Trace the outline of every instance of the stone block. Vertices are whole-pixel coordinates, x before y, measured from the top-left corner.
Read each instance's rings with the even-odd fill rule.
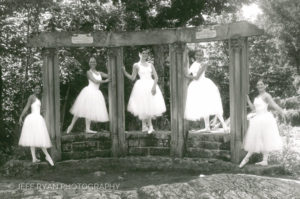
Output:
[[[71,152],[72,150],[72,143],[66,143],[62,144],[61,149],[62,147],[62,152]]]
[[[85,149],[89,151],[92,150],[97,150],[98,146],[98,142],[96,141],[87,141],[85,142],[86,146]]]
[[[149,148],[145,147],[129,147],[128,150],[128,154],[131,155],[145,156],[149,155]]]
[[[139,143],[140,140],[138,139],[128,139],[128,146],[131,147],[139,147],[140,146]]]
[[[164,147],[153,147],[149,148],[150,150],[150,155],[166,156],[169,156],[170,154],[170,148]]]
[[[86,150],[86,142],[76,142],[72,143],[72,148],[74,152],[77,151],[81,151],[81,152],[85,150]]]
[[[107,149],[111,149],[111,140],[106,140],[108,141],[99,141],[98,144],[98,149],[101,150]]]

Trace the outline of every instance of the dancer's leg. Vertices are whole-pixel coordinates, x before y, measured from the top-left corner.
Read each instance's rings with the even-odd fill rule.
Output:
[[[92,131],[90,128],[91,122],[91,120],[87,119],[85,119],[86,125],[86,132],[89,133],[98,133],[96,131]]]
[[[41,148],[44,153],[46,157],[46,159],[49,163],[51,166],[55,166],[54,165],[53,161],[46,148],[43,147]]]
[[[268,161],[269,153],[267,152],[263,152],[263,160],[260,162],[256,163],[256,165],[268,166],[266,165],[268,165]]]
[[[154,131],[152,123],[152,118],[149,118],[148,120],[148,124],[149,128],[148,133],[150,134]]]
[[[32,157],[32,161],[33,163],[38,162],[40,162],[40,160],[36,158],[36,155],[35,150],[36,152],[35,147],[30,147]]]
[[[73,116],[72,122],[71,123],[68,127],[67,130],[67,134],[69,134],[73,128],[74,125],[78,118],[77,116]]]
[[[144,132],[148,131],[147,120],[143,119],[142,122],[142,132]]]
[[[205,128],[197,130],[196,132],[201,132],[210,131],[209,116],[205,117],[204,118]]]
[[[217,117],[220,121],[222,124],[222,126],[225,132],[226,130],[227,132],[228,128],[226,124],[222,115],[218,114]]]
[[[242,161],[239,166],[241,169],[243,167],[248,163],[249,159],[253,153],[254,152],[248,152],[247,154]]]
[[[209,117],[209,116],[205,117],[204,118],[205,126],[205,130],[210,131]]]

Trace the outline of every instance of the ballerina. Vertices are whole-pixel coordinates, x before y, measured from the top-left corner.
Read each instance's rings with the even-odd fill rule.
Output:
[[[260,165],[268,165],[268,158],[269,152],[283,149],[282,148],[282,141],[280,137],[276,121],[272,113],[267,110],[268,106],[272,107],[280,113],[285,120],[285,115],[283,110],[275,103],[270,94],[265,91],[266,86],[262,80],[257,81],[257,88],[259,95],[255,99],[253,105],[247,95],[248,104],[253,112],[255,112],[250,115],[249,113],[249,125],[248,130],[245,137],[244,144],[244,150],[248,152],[242,161],[239,166],[241,168],[248,163],[249,159],[253,153],[263,153],[263,160],[255,164]]]
[[[166,111],[165,103],[160,89],[157,84],[158,78],[156,71],[154,67],[151,63],[147,62],[148,54],[148,50],[142,50],[139,54],[140,58],[139,62],[134,64],[133,67],[132,73],[131,75],[127,73],[125,67],[123,67],[123,72],[125,76],[129,79],[134,81],[138,73],[140,79],[136,81],[132,90],[128,104],[127,110],[137,117],[142,121],[142,132],[148,131],[149,135],[154,131],[152,123],[152,118],[160,116]],[[154,79],[151,79],[153,75]]]
[[[40,86],[36,86],[34,90],[34,94],[30,95],[28,99],[27,103],[20,116],[19,121],[20,126],[23,124],[22,128],[21,134],[18,145],[25,147],[30,147],[32,158],[32,163],[41,162],[36,157],[35,148],[41,148],[46,157],[46,159],[52,167],[54,165],[53,161],[46,148],[50,148],[52,146],[45,121],[43,117],[41,116],[40,111],[41,103],[38,97],[41,92]],[[28,110],[31,106],[31,113],[26,116],[23,123],[23,118]]]
[[[200,64],[203,58],[204,54],[202,50],[198,50],[195,54],[196,61],[191,65],[188,72],[190,74],[185,74],[186,78],[190,79],[191,81],[187,89],[186,105],[185,109],[184,118],[188,120],[195,121],[201,120],[204,117],[205,127],[204,131],[210,131],[209,116],[215,115],[219,119],[222,124],[224,130],[227,131],[227,126],[222,115],[223,115],[223,110],[222,103],[219,91],[217,87],[210,79],[205,77],[205,72],[207,68],[207,63],[202,66]]]
[[[71,123],[66,130],[68,135],[71,131],[75,123],[79,117],[85,118],[86,126],[86,133],[98,133],[90,129],[91,121],[100,122],[105,122],[109,121],[109,118],[106,106],[105,100],[102,93],[99,89],[100,83],[105,83],[109,82],[108,75],[102,72],[98,72],[96,69],[96,57],[91,57],[89,61],[90,70],[87,71],[87,75],[89,83],[88,86],[84,87],[76,99],[70,111],[74,115]],[[107,78],[106,80],[102,80],[102,77]]]

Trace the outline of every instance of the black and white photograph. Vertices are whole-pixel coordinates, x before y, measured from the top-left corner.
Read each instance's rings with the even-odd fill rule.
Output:
[[[0,199],[172,199],[300,199],[300,0],[0,0]]]

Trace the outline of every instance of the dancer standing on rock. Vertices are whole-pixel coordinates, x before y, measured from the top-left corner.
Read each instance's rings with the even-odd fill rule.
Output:
[[[242,161],[239,166],[241,168],[246,164],[253,153],[263,153],[263,160],[255,164],[266,166],[264,165],[268,165],[268,158],[269,152],[279,150],[279,152],[282,148],[282,142],[281,138],[279,134],[278,127],[275,119],[272,113],[268,111],[268,106],[278,111],[282,116],[285,119],[284,111],[275,103],[270,94],[265,91],[266,86],[262,80],[257,81],[257,88],[259,95],[255,99],[253,105],[248,96],[248,103],[250,107],[256,114],[249,120],[249,126],[244,142],[244,150],[248,152],[244,159]]]
[[[89,61],[90,70],[87,71],[87,75],[89,83],[88,86],[84,87],[76,99],[70,111],[74,115],[71,123],[67,129],[67,134],[70,133],[75,123],[79,117],[85,118],[86,124],[86,133],[95,133],[97,132],[90,129],[91,121],[98,122],[105,122],[109,121],[109,118],[106,106],[105,100],[102,93],[99,89],[100,83],[105,83],[109,82],[108,75],[102,72],[98,72],[96,69],[96,57],[91,57]],[[107,78],[106,80],[102,80],[102,77]]]
[[[156,71],[154,67],[151,63],[147,62],[148,55],[148,51],[145,49],[141,50],[139,54],[140,58],[139,62],[134,64],[133,67],[132,73],[131,75],[127,73],[124,66],[123,69],[124,75],[128,78],[133,81],[136,79],[137,74],[139,75],[139,79],[135,83],[131,93],[127,108],[129,112],[138,117],[142,122],[142,131],[148,131],[149,134],[154,131],[152,123],[152,118],[160,116],[166,111],[166,108],[163,96],[160,89],[157,84],[158,78]],[[152,75],[154,78],[153,80]]]
[[[38,97],[40,96],[41,90],[40,86],[36,86],[34,90],[34,94],[30,95],[28,99],[27,103],[20,116],[19,123],[21,125],[23,124],[22,129],[21,134],[19,141],[19,146],[30,147],[32,158],[32,163],[41,162],[36,157],[35,148],[41,148],[45,155],[47,160],[51,166],[55,166],[52,159],[46,149],[51,147],[51,141],[48,132],[46,124],[44,119],[40,113],[41,102]],[[23,118],[28,110],[31,106],[31,113],[26,116],[23,123]]]
[[[227,131],[227,127],[224,121],[223,116],[223,108],[221,99],[219,91],[217,87],[210,79],[205,77],[205,72],[207,68],[206,64],[201,65],[201,61],[203,60],[204,54],[202,50],[198,50],[195,54],[195,60],[189,69],[188,74],[185,74],[186,77],[191,80],[191,81],[187,89],[186,105],[185,109],[184,118],[191,121],[198,121],[203,118],[205,123],[205,127],[204,131],[210,131],[209,120],[209,116],[216,115],[222,124],[225,131]]]

